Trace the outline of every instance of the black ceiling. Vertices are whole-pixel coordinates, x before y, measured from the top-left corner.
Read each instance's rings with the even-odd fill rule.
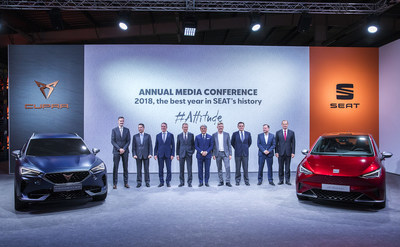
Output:
[[[312,18],[310,27],[303,32],[298,31],[299,18],[305,11],[300,9],[280,11],[268,10],[262,10],[257,13],[261,18],[262,26],[261,30],[253,33],[249,28],[252,16],[255,12],[252,7],[240,9],[226,10],[220,8],[196,10],[196,1],[183,0],[174,2],[192,3],[194,7],[190,12],[195,14],[197,22],[197,32],[194,38],[183,36],[183,21],[188,11],[170,10],[131,8],[130,15],[131,27],[126,31],[120,30],[117,25],[118,16],[123,7],[113,10],[90,9],[90,7],[72,8],[61,5],[50,7],[54,2],[60,3],[73,1],[18,1],[22,2],[44,2],[47,6],[37,6],[33,8],[12,5],[14,1],[1,0],[0,9],[0,38],[1,60],[6,63],[6,47],[10,44],[185,44],[208,45],[244,45],[289,46],[328,46],[351,47],[378,47],[400,38],[400,6],[399,1],[352,1],[352,3],[365,3],[386,4],[384,10],[376,11],[373,16],[378,17],[380,28],[379,32],[372,34],[366,33],[366,26],[372,15],[371,13],[338,11],[334,14],[322,11],[309,11]],[[219,1],[226,3],[245,3],[245,1]],[[266,3],[271,1],[247,1],[251,3]],[[97,1],[102,3],[122,2],[124,1]],[[347,5],[351,1],[335,1]],[[296,3],[287,1],[276,1],[280,3]],[[319,1],[314,3],[325,3],[334,1]],[[198,0],[199,5],[208,1]],[[297,1],[304,4],[307,1]],[[142,1],[130,1],[137,3]]]

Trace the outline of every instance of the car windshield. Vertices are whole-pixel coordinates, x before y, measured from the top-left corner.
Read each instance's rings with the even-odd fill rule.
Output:
[[[77,155],[81,155],[90,154],[90,152],[84,143],[81,139],[61,138],[51,138],[47,139],[32,139],[29,144],[26,155],[37,156],[60,156]]]
[[[312,150],[311,154],[318,155],[326,155],[347,156],[373,156],[374,153],[372,147],[370,140],[368,136],[343,136],[339,137],[335,136],[336,137],[321,137],[317,143]]]

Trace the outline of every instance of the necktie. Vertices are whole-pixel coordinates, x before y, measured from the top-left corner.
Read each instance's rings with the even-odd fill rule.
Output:
[[[120,128],[121,138],[123,134],[123,128]]]
[[[184,137],[185,142],[187,139],[187,134],[185,132]]]
[[[167,141],[166,140],[166,134],[167,133],[163,132],[163,142]]]
[[[284,130],[284,140],[286,141],[287,134],[286,136],[286,130]]]
[[[141,133],[140,136],[140,143],[143,144],[143,133]]]
[[[244,136],[242,130],[241,132],[241,139],[242,143],[244,140]]]
[[[203,139],[205,139],[205,135],[203,133]]]

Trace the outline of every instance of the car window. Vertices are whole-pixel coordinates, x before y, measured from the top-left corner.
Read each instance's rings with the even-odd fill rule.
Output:
[[[373,156],[374,153],[372,147],[370,140],[367,136],[344,136],[340,137],[334,136],[336,137],[321,137],[316,144],[312,150],[311,154],[322,155],[333,155],[354,156]]]
[[[90,152],[84,143],[81,139],[56,138],[48,139],[32,139],[29,144],[26,155],[37,156],[58,156],[79,155],[90,154]]]

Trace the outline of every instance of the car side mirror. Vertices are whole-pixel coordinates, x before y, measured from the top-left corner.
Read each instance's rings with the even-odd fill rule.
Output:
[[[16,150],[12,151],[11,155],[17,159],[21,157],[21,150]]]
[[[309,152],[309,150],[305,149],[304,149],[301,151],[303,155],[307,155]]]
[[[382,159],[388,158],[392,157],[393,154],[389,152],[382,152]]]
[[[100,152],[100,149],[94,148],[92,150],[93,154],[95,154],[95,155]]]

